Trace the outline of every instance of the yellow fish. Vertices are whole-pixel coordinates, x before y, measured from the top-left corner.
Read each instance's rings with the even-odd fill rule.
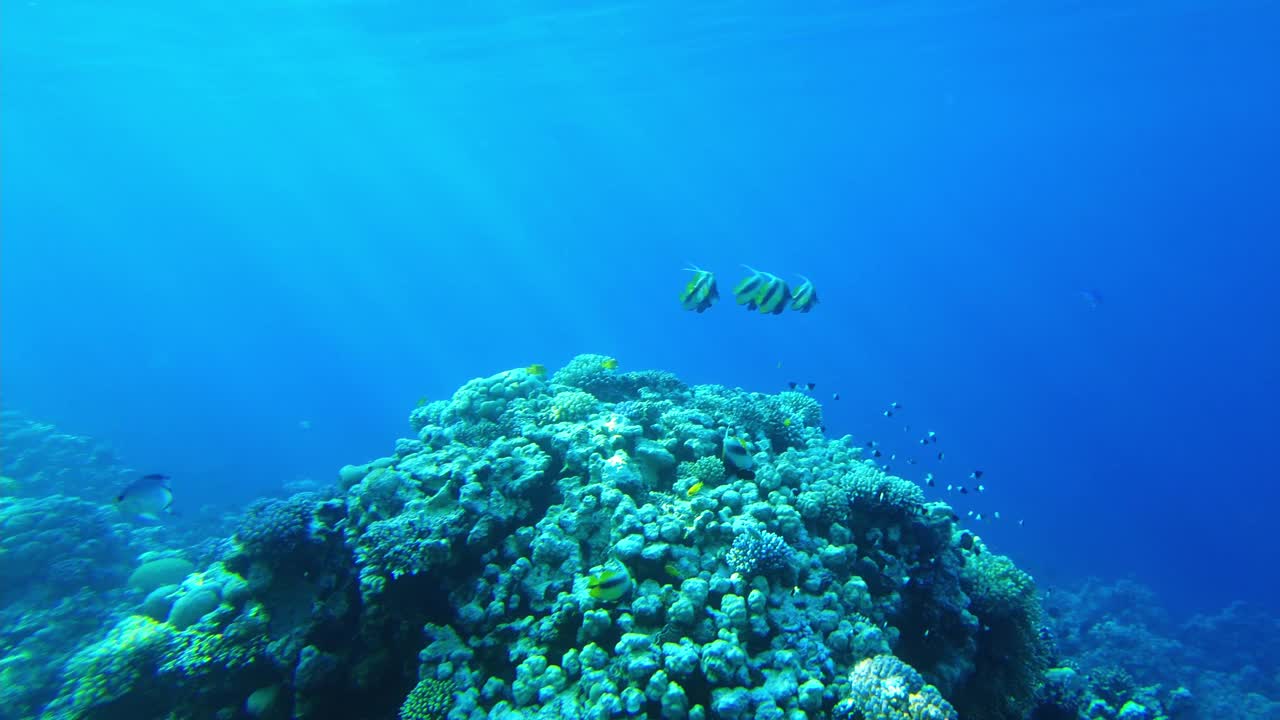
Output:
[[[617,369],[619,365],[619,361],[615,358],[609,357],[601,361],[601,367],[607,370],[613,370]]]
[[[792,423],[792,422],[791,418],[788,418],[784,419],[783,424],[786,427],[790,427]]]
[[[537,377],[544,377],[547,372],[546,367],[542,364],[535,363],[528,366],[526,370],[528,374]]]
[[[684,575],[674,562],[669,562],[664,565],[664,570],[667,575],[677,580],[681,580],[684,579]]]
[[[687,491],[687,496],[692,497],[696,495],[704,486],[704,481],[699,481],[691,485]]]
[[[417,403],[417,407],[423,407],[429,403],[426,397],[420,397]]]

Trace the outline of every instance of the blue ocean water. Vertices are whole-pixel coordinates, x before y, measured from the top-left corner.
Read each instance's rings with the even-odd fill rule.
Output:
[[[938,477],[928,493],[987,516],[984,539],[1048,584],[1127,576],[1153,588],[1164,605],[1188,613],[1244,599],[1277,613],[1274,456],[1280,397],[1280,197],[1280,5],[1273,2],[994,2],[428,3],[289,0],[239,4],[14,0],[0,21],[0,362],[4,407],[110,443],[133,468],[172,475],[179,523],[234,510],[301,477],[329,481],[340,466],[388,453],[418,398],[443,398],[468,379],[537,362],[556,368],[583,351],[616,356],[624,369],[666,368],[686,380],[772,392],[812,381],[830,435],[878,441],[904,478]],[[748,266],[814,281],[822,302],[811,314],[757,315],[724,298],[704,314],[682,311],[677,298],[693,264],[717,272],[724,296]],[[981,468],[984,492],[945,492]],[[936,430],[945,460],[917,439]]]

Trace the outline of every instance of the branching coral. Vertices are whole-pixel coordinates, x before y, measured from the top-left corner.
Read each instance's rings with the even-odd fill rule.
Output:
[[[428,678],[420,681],[409,693],[399,711],[399,720],[444,720],[453,704],[454,685],[453,681],[444,681]]]
[[[794,560],[794,552],[782,537],[769,531],[761,531],[757,533],[747,532],[739,534],[735,539],[732,546],[726,555],[726,561],[732,571],[748,577],[783,570],[791,567]]]

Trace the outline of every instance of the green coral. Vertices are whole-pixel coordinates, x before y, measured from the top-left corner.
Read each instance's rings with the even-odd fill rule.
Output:
[[[178,645],[179,634],[173,627],[144,616],[135,615],[126,618],[116,625],[103,640],[82,650],[68,664],[68,684],[63,690],[60,698],[67,706],[67,712],[79,713],[117,700],[134,690],[140,684],[153,677],[162,659]]]
[[[382,591],[388,579],[424,573],[433,566],[448,561],[452,544],[448,532],[448,524],[441,516],[421,504],[416,504],[412,508],[392,518],[372,522],[359,537],[356,554],[362,567],[361,582],[367,594]]]
[[[422,680],[412,689],[402,705],[399,714],[400,720],[442,720],[446,717],[454,702],[453,695],[456,687],[453,682],[428,678]]]
[[[855,463],[847,472],[838,477],[836,484],[843,489],[852,504],[913,513],[923,505],[925,498],[923,491],[918,485],[906,479],[884,473],[868,462]]]
[[[617,361],[605,355],[593,354],[583,354],[575,357],[552,376],[552,384],[566,386],[584,391],[603,402],[614,403],[640,399],[647,394],[669,395],[686,387],[671,373],[651,370],[630,372],[620,372],[616,369]]]
[[[1004,720],[1024,717],[1044,673],[1049,667],[1049,652],[1038,632],[1043,616],[1034,581],[1028,574],[1016,567],[1008,557],[990,552],[980,539],[975,539],[973,553],[966,553],[966,562],[961,574],[962,586],[970,601],[968,609],[983,624],[983,632],[979,634],[974,677],[960,688],[953,700],[966,716],[978,716]]]
[[[690,484],[701,482],[711,485],[718,484],[724,481],[727,475],[725,464],[717,455],[702,456],[697,461],[680,463],[678,470],[678,476],[689,480]]]
[[[597,354],[581,354],[572,359],[552,376],[552,384],[567,386],[581,390],[599,398],[608,398],[614,401],[625,399],[612,397],[624,391],[624,385],[616,369],[611,369],[612,361],[608,356]]]
[[[552,399],[552,405],[545,415],[546,419],[551,422],[579,422],[587,419],[596,409],[598,402],[594,396],[589,393],[579,390],[568,390],[557,393]]]
[[[856,664],[849,675],[850,695],[839,702],[833,711],[833,716],[841,720],[862,720],[872,718],[879,720],[957,720],[957,713],[933,685],[927,684],[919,672],[893,655],[883,654],[870,658],[865,658]]]
[[[785,477],[803,477],[810,473],[818,476],[797,498],[797,506],[803,517],[809,521],[846,523],[854,520],[855,511],[865,515],[871,513],[882,519],[887,513],[898,516],[917,514],[926,500],[922,489],[911,481],[882,472],[871,463],[857,460],[814,467],[810,465],[812,459],[794,451],[789,451],[781,457],[779,468]],[[833,476],[831,468],[841,468],[845,471]],[[869,518],[860,518],[872,524]]]
[[[790,447],[798,447],[806,445],[807,435],[822,427],[822,412],[820,404],[811,396],[798,392],[783,392],[768,398],[763,430],[775,449],[780,450]]]
[[[799,425],[817,427],[822,424],[822,412],[821,405],[811,396],[800,392],[788,391],[780,393],[773,398],[774,412],[783,421],[790,419],[793,425]]]
[[[187,560],[179,557],[168,557],[146,561],[134,570],[128,580],[128,586],[145,594],[151,592],[160,587],[180,583],[195,569],[194,564]]]

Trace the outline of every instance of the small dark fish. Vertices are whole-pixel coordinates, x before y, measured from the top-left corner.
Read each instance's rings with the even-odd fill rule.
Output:
[[[874,449],[873,452],[873,456],[877,458],[881,457],[882,456],[882,452],[878,449]]]
[[[875,441],[873,440],[869,440],[865,443],[868,448],[873,448],[877,446],[879,444]]]
[[[901,404],[895,401],[896,402],[891,402],[889,406],[890,408],[895,410],[903,408]]]
[[[886,410],[882,412],[885,417],[892,417],[894,413],[890,410]]]
[[[932,473],[927,473],[925,478],[927,485],[931,487],[935,486],[935,481],[934,477]]]
[[[797,387],[798,383],[794,381],[791,381],[787,383],[790,390],[795,390]]]
[[[983,477],[984,472],[981,470],[975,470],[969,474],[970,479],[979,479]]]
[[[942,450],[937,453],[937,459],[940,461],[944,460],[945,454]]]
[[[908,458],[907,461],[909,464],[913,465],[917,464],[917,460],[914,458]]]
[[[807,382],[806,385],[807,390],[811,392],[815,389],[816,385],[816,384],[812,382]]]
[[[839,393],[833,393],[832,398],[833,400],[837,400],[837,402],[840,398],[840,397]]]
[[[891,471],[891,466],[888,464],[882,464],[881,468],[883,472],[888,473]]]
[[[968,494],[968,490],[966,486],[959,486],[959,492],[962,494]]]
[[[974,536],[967,531],[962,533],[960,540],[960,547],[966,550],[972,550],[974,546]]]
[[[923,446],[927,445],[929,441],[925,438],[921,438],[918,443]]]
[[[926,436],[929,441],[935,443],[937,442],[937,436],[936,432],[932,431],[928,431]]]

